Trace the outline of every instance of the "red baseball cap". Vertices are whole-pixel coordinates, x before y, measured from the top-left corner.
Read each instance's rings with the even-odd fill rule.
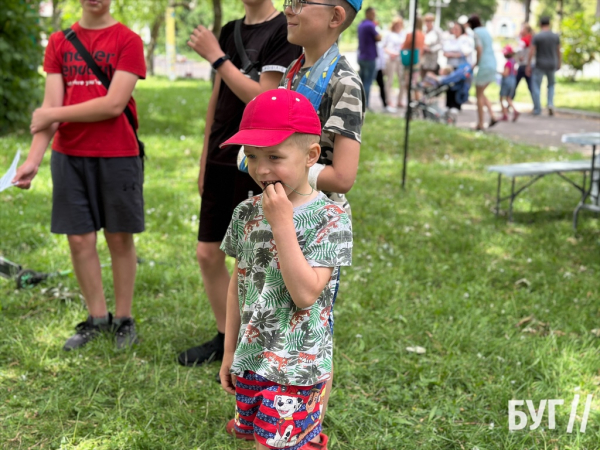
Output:
[[[321,125],[317,113],[308,99],[301,94],[291,90],[281,88],[264,92],[249,102],[245,108],[238,133],[220,145],[221,148],[230,145],[247,145],[257,147],[268,147],[278,145],[295,133],[321,135]]]

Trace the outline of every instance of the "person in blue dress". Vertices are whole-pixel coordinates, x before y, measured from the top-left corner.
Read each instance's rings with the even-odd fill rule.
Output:
[[[474,78],[476,88],[478,119],[476,130],[484,130],[484,105],[488,110],[490,121],[487,127],[492,127],[498,122],[495,118],[490,100],[485,96],[485,91],[489,84],[496,80],[497,64],[492,45],[492,38],[486,28],[482,26],[480,18],[476,15],[472,15],[468,20],[468,24],[474,32],[476,55],[476,60],[474,67],[478,68],[477,72]]]

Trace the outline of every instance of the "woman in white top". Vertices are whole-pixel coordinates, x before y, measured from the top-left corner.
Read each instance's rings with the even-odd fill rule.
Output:
[[[443,45],[444,55],[447,59],[447,64],[455,69],[461,64],[465,62],[471,63],[472,55],[474,51],[474,40],[466,34],[465,26],[455,21],[451,31],[453,37],[445,41]],[[461,109],[461,105],[457,103],[455,96],[456,96],[456,92],[448,89],[446,106],[449,108]]]
[[[404,98],[404,89],[402,81],[403,77],[403,68],[400,57],[401,48],[406,38],[406,33],[403,29],[403,21],[402,17],[398,16],[393,19],[389,32],[385,36],[382,42],[382,46],[386,57],[385,76],[386,74],[386,87],[388,103],[387,111],[394,112],[395,110],[391,103],[394,78],[395,74],[398,78],[400,89],[397,102],[397,107],[404,107],[403,96]]]

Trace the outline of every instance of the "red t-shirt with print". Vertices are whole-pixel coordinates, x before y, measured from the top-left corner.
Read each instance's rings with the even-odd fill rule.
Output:
[[[122,157],[137,156],[139,151],[135,135],[124,113],[117,117],[97,122],[68,122],[60,124],[54,138],[52,148],[56,151],[73,156],[100,157]],[[146,71],[142,39],[120,22],[104,29],[92,30],[83,28],[77,23],[71,27],[102,70],[111,80],[116,70],[127,71],[145,79]],[[63,75],[65,90],[63,106],[69,106],[107,95],[107,91],[70,42],[66,40],[62,31],[51,34],[45,54],[44,69],[47,73],[59,73]],[[137,114],[135,102],[132,96],[128,104],[133,113],[137,129]]]

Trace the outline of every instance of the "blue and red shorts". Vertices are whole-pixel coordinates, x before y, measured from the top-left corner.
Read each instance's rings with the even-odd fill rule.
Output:
[[[320,434],[322,428],[321,419],[321,403],[325,390],[325,382],[312,386],[286,386],[275,383],[251,371],[246,371],[243,376],[238,376],[236,383],[236,405],[235,428],[239,433],[253,435],[255,440],[268,448],[294,450],[299,449],[312,439]]]

